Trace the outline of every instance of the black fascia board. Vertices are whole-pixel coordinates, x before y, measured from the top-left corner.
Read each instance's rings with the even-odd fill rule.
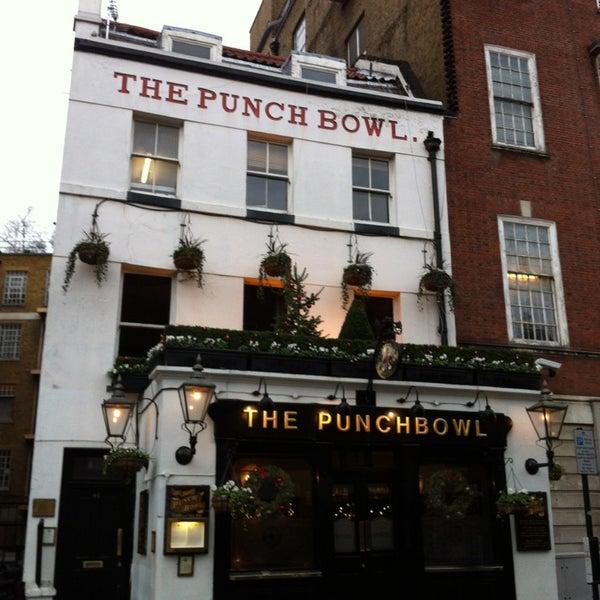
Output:
[[[295,91],[299,93],[341,99],[361,103],[367,102],[371,104],[435,114],[445,114],[445,107],[441,104],[423,102],[413,98],[388,94],[384,96],[374,92],[370,93],[348,87],[327,87],[306,79],[299,79],[275,73],[267,73],[263,70],[251,71],[251,66],[244,69],[228,64],[189,59],[183,56],[154,50],[149,52],[142,48],[137,48],[81,38],[76,38],[74,47],[75,51],[94,53],[136,62],[162,66],[193,73],[200,73],[233,80],[287,90]]]

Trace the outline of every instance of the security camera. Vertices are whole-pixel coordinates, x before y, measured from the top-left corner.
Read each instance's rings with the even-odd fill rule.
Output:
[[[547,359],[543,358],[539,358],[535,360],[535,364],[541,369],[548,369],[549,373],[551,377],[555,375],[557,370],[561,368],[562,363],[557,362]]]

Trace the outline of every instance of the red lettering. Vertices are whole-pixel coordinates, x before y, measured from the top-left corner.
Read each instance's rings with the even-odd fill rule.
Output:
[[[336,114],[331,111],[323,110],[319,110],[320,120],[318,127],[322,129],[337,130]]]
[[[221,102],[223,110],[226,112],[232,113],[236,111],[237,107],[237,102],[240,96],[236,95],[232,95],[225,93],[221,93]],[[230,96],[233,100],[233,105],[228,107],[227,100]]]
[[[262,101],[261,99],[255,99],[253,100],[247,97],[244,97],[244,108],[243,113],[242,111],[243,116],[250,116],[250,111],[256,118],[260,118],[260,108]]]
[[[345,115],[342,119],[342,126],[346,132],[347,131],[351,133],[355,133],[359,129],[360,125],[358,118],[353,115]]]
[[[407,139],[407,135],[399,136],[396,131],[396,128],[397,122],[393,120],[388,121],[391,125],[391,129],[392,139],[408,140]]]
[[[303,126],[307,126],[306,116],[307,108],[298,106],[290,105],[290,118],[288,123],[293,124],[301,125]]]
[[[187,99],[182,99],[182,92],[188,90],[188,86],[184,84],[179,84],[171,82],[167,82],[168,88],[168,93],[166,99],[168,102],[172,102],[187,105]]]
[[[211,101],[215,100],[217,96],[215,92],[211,90],[204,88],[198,88],[200,95],[200,100],[198,106],[199,108],[206,109],[207,107],[206,100]]]
[[[146,97],[151,97],[155,100],[160,100],[161,96],[159,95],[160,85],[162,82],[161,80],[151,79],[146,77],[142,77],[142,91],[139,96]],[[153,95],[150,96],[149,91],[153,91]],[[151,81],[154,82],[154,86],[150,84]]]
[[[367,117],[363,116],[363,122],[364,122],[369,136],[372,136],[374,133],[378,138],[381,133],[383,123],[383,119],[379,119],[371,117]]]
[[[128,94],[130,93],[128,87],[128,80],[131,79],[136,82],[137,76],[130,74],[122,73],[118,72],[114,72],[113,75],[114,78],[121,78],[121,86],[119,90],[118,89],[119,93],[123,93]]]
[[[282,119],[282,115],[276,116],[273,113],[273,109],[276,108],[280,109],[280,111],[284,111],[284,105],[280,103],[275,102],[271,102],[266,105],[265,109],[265,113],[268,118],[272,120],[277,121]]]

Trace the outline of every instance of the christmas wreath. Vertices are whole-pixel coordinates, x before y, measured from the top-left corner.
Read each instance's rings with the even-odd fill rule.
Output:
[[[458,471],[449,469],[434,472],[427,480],[424,489],[426,507],[434,514],[446,520],[456,520],[464,518],[469,507],[477,494],[469,485],[464,475]]]
[[[255,516],[266,518],[282,515],[291,516],[293,512],[291,504],[294,496],[294,486],[290,477],[283,469],[273,465],[265,465],[251,471],[243,486],[252,491]]]

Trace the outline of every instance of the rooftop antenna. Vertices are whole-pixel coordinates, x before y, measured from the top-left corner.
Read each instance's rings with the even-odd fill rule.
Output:
[[[106,35],[106,39],[110,38],[109,37],[110,22],[111,20],[115,22],[118,20],[118,9],[116,0],[109,0],[107,7],[107,12]]]

